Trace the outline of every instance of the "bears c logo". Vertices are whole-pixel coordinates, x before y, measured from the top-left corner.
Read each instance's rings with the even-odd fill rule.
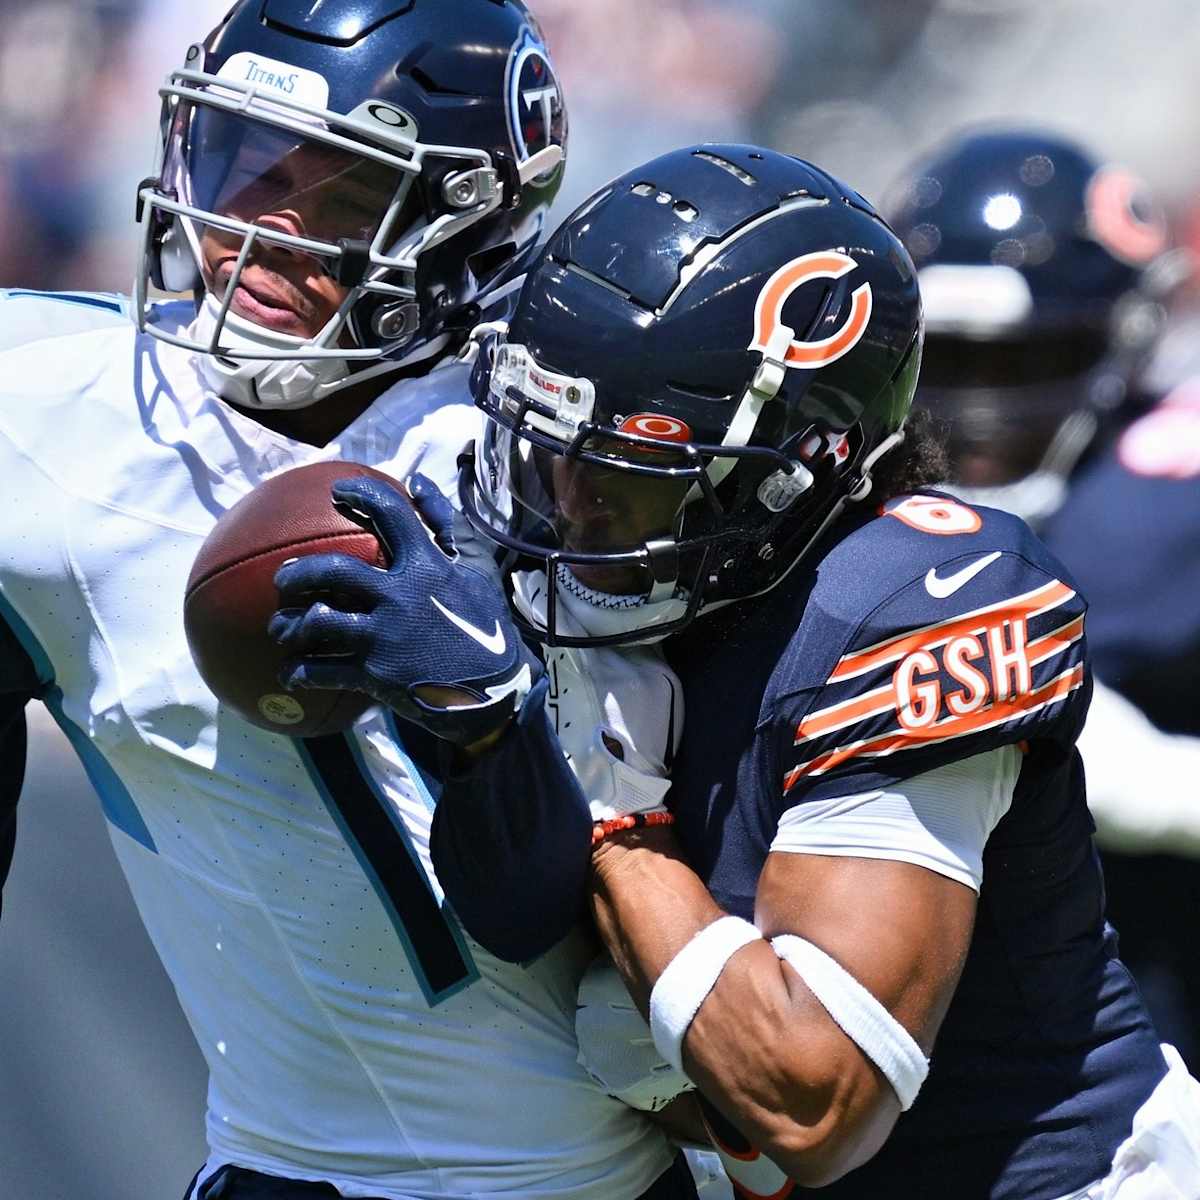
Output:
[[[1118,258],[1135,265],[1145,264],[1168,248],[1168,233],[1165,216],[1149,196],[1140,180],[1129,172],[1116,166],[1106,166],[1097,171],[1087,186],[1086,205],[1090,233]]]
[[[788,263],[775,272],[758,297],[755,312],[755,339],[749,349],[766,353],[777,330],[783,326],[783,307],[797,288],[812,280],[841,278],[858,266],[856,260],[836,250],[827,250],[804,255]],[[866,282],[852,292],[851,313],[838,331],[823,339],[809,342],[792,340],[786,354],[784,365],[791,368],[815,369],[829,365],[842,357],[855,347],[866,332],[873,308],[873,296],[870,284]]]

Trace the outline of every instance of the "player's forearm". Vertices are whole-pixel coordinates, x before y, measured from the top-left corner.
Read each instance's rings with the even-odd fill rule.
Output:
[[[591,818],[586,802],[549,726],[540,698],[535,699],[487,753],[458,761],[458,770],[449,770],[435,811],[431,835],[431,854],[437,876],[453,909],[469,933],[492,953],[508,961],[527,961],[552,947],[585,914],[589,865]]]
[[[647,1014],[651,989],[670,961],[695,934],[724,914],[704,885],[680,855],[673,837],[666,831],[652,828],[625,833],[602,842],[594,854],[593,907],[599,932],[639,1008]]]
[[[857,1055],[801,981],[786,969],[766,940],[746,945],[731,958],[689,1026],[683,1045],[685,1069],[707,1098],[765,1155],[796,1181],[811,1186],[828,1183],[869,1158],[880,1147],[896,1117],[892,1106],[849,1104],[845,1084],[857,1078]],[[651,829],[603,843],[594,859],[593,906],[599,932],[639,1007],[647,1014],[651,990],[668,965],[695,935],[725,915],[681,856],[668,832]]]

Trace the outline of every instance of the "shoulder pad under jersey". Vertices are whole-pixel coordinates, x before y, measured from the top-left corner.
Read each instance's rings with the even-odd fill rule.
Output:
[[[80,292],[44,292],[20,289],[0,289],[0,352],[40,341],[108,327],[125,325],[132,321],[130,297],[116,294]]]
[[[781,792],[788,808],[802,801],[876,789],[1001,745],[1051,737],[1069,748],[1081,726],[1091,686],[1085,663],[1084,616],[1086,606],[1064,569],[1019,518],[988,508],[971,508],[945,495],[930,493],[894,499],[825,555],[795,636],[771,678],[764,715],[771,723]]]

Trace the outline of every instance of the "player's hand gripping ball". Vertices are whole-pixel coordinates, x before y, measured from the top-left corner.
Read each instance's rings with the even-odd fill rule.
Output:
[[[540,662],[524,643],[514,623],[490,553],[477,547],[468,527],[430,479],[414,473],[401,488],[370,477],[337,481],[333,494],[374,528],[388,549],[391,565],[382,571],[346,555],[330,554],[301,558],[282,567],[275,577],[282,606],[269,625],[271,637],[292,656],[281,677],[296,695],[327,689],[361,691],[444,741],[461,746],[473,746],[501,732],[522,709],[543,669]]]
[[[365,476],[389,480],[383,473],[363,465],[336,461],[310,464],[271,478],[237,503],[222,516],[201,547],[187,582],[184,615],[188,644],[200,675],[220,701],[252,724],[292,737],[316,736],[345,730],[374,702],[361,692],[341,690],[285,691],[278,679],[287,655],[268,635],[268,624],[281,602],[273,577],[284,563],[306,555],[332,553],[348,555],[380,568],[388,567],[387,555],[375,534],[336,505],[331,493],[333,481]]]

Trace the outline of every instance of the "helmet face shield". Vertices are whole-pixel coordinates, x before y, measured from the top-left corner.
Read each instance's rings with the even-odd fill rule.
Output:
[[[682,420],[648,414],[613,419],[600,416],[613,403],[598,401],[593,381],[561,375],[539,364],[525,346],[498,341],[483,351],[493,357],[477,384],[476,402],[489,416],[484,435],[459,483],[465,514],[480,533],[521,559],[541,563],[562,588],[602,606],[631,608],[673,599],[682,614],[670,627],[679,629],[696,615],[702,599],[702,580],[718,545],[730,545],[731,529],[725,500],[735,467],[741,465],[761,476],[794,479],[801,490],[812,480],[803,467],[772,447],[698,443]],[[577,641],[560,633],[553,620],[556,589],[551,589],[547,629],[538,633],[550,644],[599,644],[594,637]],[[671,631],[659,623],[641,630],[634,621],[625,636],[606,640],[613,644]]]
[[[366,157],[362,153],[318,140],[309,133],[273,126],[258,118],[184,101],[177,110],[163,175],[165,185],[194,208],[269,228],[274,221],[281,231],[335,246],[344,239],[371,242],[388,219],[384,238],[412,223],[420,212],[419,195],[411,189],[412,175],[393,164]],[[408,220],[394,216],[397,199]]]
[[[418,324],[416,275],[419,257],[499,208],[502,194],[499,177],[486,150],[420,143],[414,121],[398,107],[372,100],[346,115],[245,82],[194,70],[175,72],[164,88],[163,144],[158,177],[141,188],[145,241],[137,294],[142,327],[156,336],[194,351],[241,360],[378,359],[411,338]],[[170,291],[204,288],[216,303],[215,329],[201,343],[158,331],[148,319],[150,280],[157,270],[158,281]],[[274,308],[305,308],[297,292],[316,290],[323,301],[290,321],[270,311]],[[273,284],[251,284],[255,266],[273,275]],[[224,332],[268,335],[258,346]],[[428,189],[438,180],[437,197]]]
[[[605,438],[592,438],[585,457],[558,452],[520,437],[513,429],[489,420],[476,456],[475,479],[480,509],[495,531],[537,547],[554,558],[586,588],[611,595],[651,598],[658,583],[651,565],[655,548],[678,544],[685,500],[693,484],[686,474],[642,473],[597,464],[596,457],[604,455],[619,461]],[[679,453],[667,452],[678,463]]]
[[[1109,355],[1106,339],[1099,330],[1071,329],[1052,335],[1034,335],[980,341],[933,333],[927,335],[925,357],[916,401],[947,424],[949,453],[955,481],[966,487],[999,487],[1020,480],[1040,469],[1060,431],[1072,415],[1087,408],[1091,390]]]
[[[162,174],[162,187],[183,209],[175,219],[207,293],[225,306],[229,315],[287,336],[314,340],[335,349],[347,343],[341,306],[351,290],[343,281],[341,262],[347,246],[388,248],[425,215],[414,175],[397,164],[321,139],[318,131],[279,126],[256,116],[183,100],[174,113]]]

